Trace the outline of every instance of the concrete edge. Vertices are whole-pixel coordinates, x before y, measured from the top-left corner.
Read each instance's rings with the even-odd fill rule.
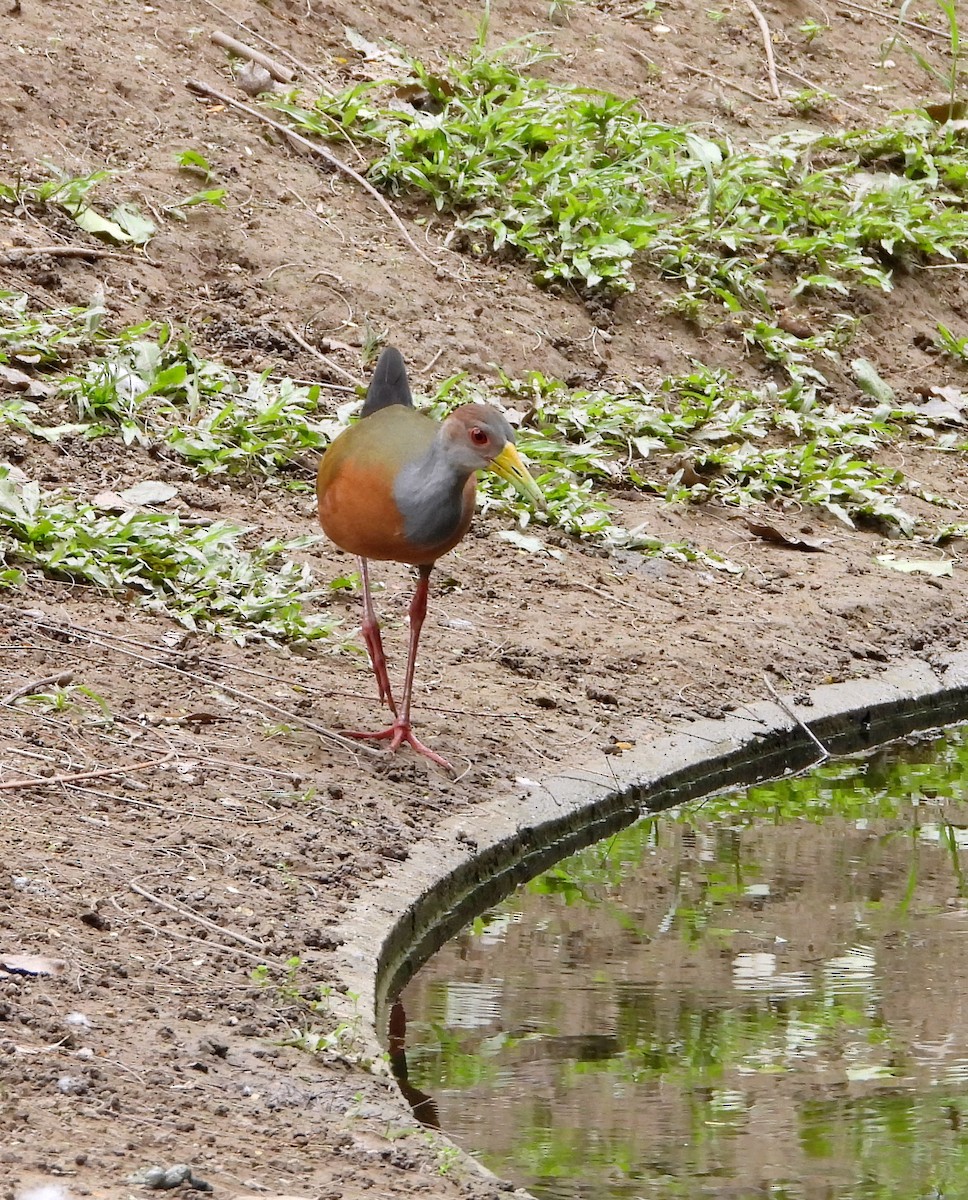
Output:
[[[708,794],[802,770],[817,761],[818,751],[800,721],[834,754],[857,752],[915,731],[968,718],[968,651],[936,657],[933,664],[921,659],[906,660],[874,678],[820,686],[800,701],[764,702],[739,707],[725,719],[684,722],[674,732],[610,760],[611,776],[593,768],[517,780],[518,791],[447,819],[412,849],[409,858],[370,886],[349,911],[336,932],[343,940],[336,962],[338,980],[346,988],[345,1017],[353,1016],[361,1055],[381,1071],[386,1005],[425,960],[466,922],[559,859],[634,822],[644,811],[657,811]]]

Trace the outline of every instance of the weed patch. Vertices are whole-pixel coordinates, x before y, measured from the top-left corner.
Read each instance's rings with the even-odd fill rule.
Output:
[[[640,268],[678,281],[677,309],[685,316],[727,314],[741,322],[747,342],[797,379],[823,377],[811,361],[843,346],[855,328],[848,313],[834,316],[829,327],[802,339],[781,330],[778,310],[805,293],[847,300],[858,286],[889,290],[899,263],[963,259],[968,241],[968,214],[964,202],[968,169],[968,147],[957,129],[914,117],[897,127],[829,135],[796,132],[745,149],[687,128],[649,121],[632,101],[600,90],[555,84],[527,73],[545,54],[516,45],[489,54],[484,47],[485,29],[467,57],[437,74],[417,59],[405,59],[406,73],[391,82],[368,82],[303,103],[297,94],[272,102],[300,131],[331,139],[335,127],[378,148],[368,178],[389,193],[425,194],[437,210],[454,215],[453,243],[479,255],[514,252],[532,264],[537,282],[614,294],[633,289]]]
[[[206,523],[184,521],[175,515],[134,512],[114,516],[60,493],[45,492],[34,481],[15,479],[7,468],[0,468],[0,564],[9,572],[19,563],[35,565],[52,577],[95,586],[115,596],[135,597],[147,609],[165,614],[191,630],[200,629],[242,643],[253,637],[284,641],[306,641],[328,636],[334,623],[304,612],[304,605],[320,596],[308,567],[288,559],[285,552],[306,546],[311,539],[265,542],[248,551],[240,547],[245,530],[222,521]]]

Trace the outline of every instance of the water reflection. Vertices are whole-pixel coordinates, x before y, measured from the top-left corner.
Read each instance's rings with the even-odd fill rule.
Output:
[[[962,1112],[968,1104],[968,911],[961,861],[968,835],[968,739],[963,732],[937,743],[825,766],[813,776],[716,798],[650,819],[559,864],[464,930],[406,988],[408,1086],[434,1097],[441,1125],[493,1168],[546,1198],[787,1197],[791,1199],[968,1196],[968,1133],[962,1134]]]

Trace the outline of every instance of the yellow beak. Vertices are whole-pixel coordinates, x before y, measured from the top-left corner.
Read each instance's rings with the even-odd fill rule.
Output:
[[[490,468],[502,478],[513,484],[516,489],[531,501],[537,509],[544,511],[547,507],[544,497],[524,463],[515,445],[508,441],[502,450],[491,462]]]

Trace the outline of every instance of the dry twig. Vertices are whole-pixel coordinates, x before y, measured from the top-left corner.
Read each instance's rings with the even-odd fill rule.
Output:
[[[91,779],[128,774],[157,767],[171,760],[174,756],[175,751],[169,751],[165,755],[133,765],[46,777],[0,782],[0,790],[9,790],[45,787],[59,784],[72,785]]]
[[[319,349],[313,346],[299,334],[297,330],[289,323],[284,323],[283,327],[286,332],[302,349],[321,362],[330,370],[355,387],[360,385],[361,381],[345,370],[329,360]]]
[[[765,17],[754,0],[744,0],[759,25],[766,55],[770,89],[774,99],[780,99],[780,95],[771,33]]]
[[[765,685],[776,703],[800,728],[816,746],[822,755],[821,762],[831,758],[831,753],[816,736],[806,723],[802,721],[793,709],[780,695],[766,674],[762,676]]]
[[[860,106],[855,104],[832,92],[825,86],[815,82],[785,66],[778,66],[778,71],[806,87],[816,92],[825,94],[836,100],[838,104],[863,116],[867,115],[866,110]]]
[[[220,31],[215,31],[209,36],[212,42],[238,57],[245,58],[263,67],[273,79],[287,84],[293,81],[295,73],[292,69],[284,66],[262,52],[252,48],[232,37]]]
[[[609,601],[614,604],[638,611],[636,606],[630,602],[615,596],[601,589],[595,587],[580,580],[573,580],[571,585],[589,592]]]
[[[9,247],[2,252],[2,261],[12,263],[20,259],[36,256],[46,256],[68,258],[80,258],[107,259],[125,262],[137,262],[142,261],[133,256],[120,254],[114,251],[97,247],[54,244],[50,245],[23,247]]]
[[[287,59],[301,75],[322,87],[324,82],[317,73],[283,47],[272,41],[221,7],[212,0],[204,0],[208,5],[226,19],[231,21],[249,35]]]
[[[675,64],[682,70],[711,80],[736,91],[755,101],[762,103],[766,102],[768,98],[762,96],[745,86],[725,77],[693,65],[679,62]],[[643,58],[647,57],[632,49],[634,53]]]
[[[52,686],[65,686],[73,680],[73,672],[69,670],[63,670],[50,675],[30,681],[13,690],[0,700],[0,705],[9,705],[19,698],[37,694]]]
[[[455,277],[423,251],[415,241],[400,218],[382,195],[359,173],[326,148],[316,144],[286,126],[254,108],[227,95],[196,79],[186,79],[185,86],[191,91],[236,109],[274,129],[285,138],[327,162],[337,170],[349,177],[371,196],[390,218],[413,251],[438,272],[450,278]]]
[[[81,637],[91,644],[101,646],[156,668],[161,668],[220,690],[237,698],[243,699],[257,708],[262,707],[282,716],[292,725],[305,728],[346,749],[355,756],[361,754],[377,759],[385,758],[384,753],[368,745],[347,738],[308,718],[296,714],[278,705],[234,688],[222,682],[199,673],[188,671],[164,660],[142,655],[110,642],[123,640],[79,626],[66,627],[43,618],[17,614],[22,619],[29,620],[38,627],[48,629],[71,638]]]
[[[243,958],[260,966],[268,963],[279,964],[279,960],[267,953],[258,955],[234,946],[228,946],[210,939],[178,932],[169,928],[162,929],[146,920],[130,913],[118,904],[116,898],[112,897],[112,903],[117,912],[123,917],[147,929],[160,938],[176,940],[201,945],[210,951],[215,950],[221,951],[236,958]]]
[[[935,28],[914,20],[897,16],[892,13],[886,13],[860,3],[855,0],[840,0],[841,5],[846,8],[853,9],[871,16],[885,24],[892,26],[900,24],[948,41],[950,37],[950,32]]]
[[[129,881],[128,885],[131,890],[154,904],[188,920],[193,921],[223,936],[261,952],[265,949],[262,944],[241,934],[219,925],[215,922],[190,910],[179,906],[165,900],[144,888],[135,881]]]

